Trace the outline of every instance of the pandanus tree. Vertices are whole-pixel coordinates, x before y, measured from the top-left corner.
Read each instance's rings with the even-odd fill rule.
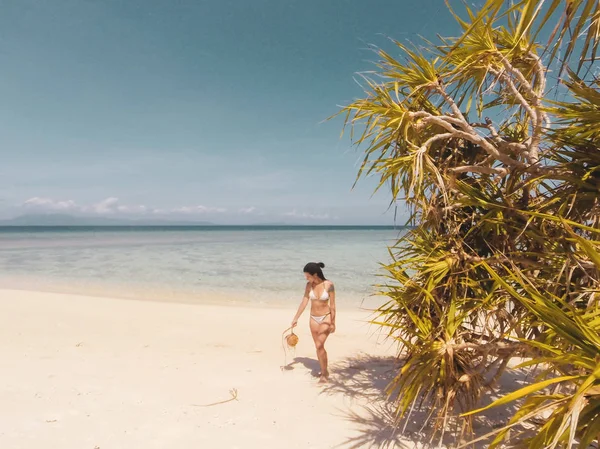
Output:
[[[600,435],[600,92],[594,63],[600,39],[600,5],[598,0],[489,0],[478,10],[451,11],[463,31],[458,37],[442,37],[437,44],[426,41],[418,46],[394,42],[398,57],[380,49],[376,74],[365,78],[365,95],[343,109],[355,143],[366,152],[359,176],[370,173],[380,177],[380,187],[390,188],[393,201],[404,201],[410,211],[410,229],[390,250],[393,262],[385,266],[386,280],[378,292],[387,298],[374,320],[396,341],[404,362],[388,389],[396,403],[399,422],[417,408],[427,404],[432,437],[441,437],[451,424],[460,424],[459,436],[471,435],[472,419],[483,408],[483,399],[514,360],[521,360],[521,368],[537,367],[526,386],[508,393],[485,408],[516,402],[516,411],[506,426],[484,437],[494,446],[511,439],[532,448],[586,446]],[[524,421],[534,422],[538,431],[531,434],[521,433]]]

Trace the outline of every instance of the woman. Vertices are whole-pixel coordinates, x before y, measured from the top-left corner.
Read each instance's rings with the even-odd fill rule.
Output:
[[[304,268],[304,274],[308,282],[307,283],[302,301],[292,322],[292,328],[296,326],[299,318],[304,311],[310,299],[311,302],[310,329],[317,351],[317,355],[321,370],[319,383],[326,383],[329,377],[327,353],[324,346],[326,340],[330,333],[335,332],[335,322],[336,316],[334,284],[325,278],[322,269],[326,266],[322,263],[316,263],[310,262]]]

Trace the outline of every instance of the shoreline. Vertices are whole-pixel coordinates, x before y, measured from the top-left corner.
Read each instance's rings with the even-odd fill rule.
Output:
[[[213,308],[260,310],[276,310],[289,312],[292,316],[297,310],[301,300],[299,299],[297,304],[287,304],[282,302],[262,303],[233,299],[223,293],[219,296],[224,299],[211,301],[205,298],[186,294],[175,298],[159,298],[136,293],[137,296],[117,295],[107,291],[103,292],[83,292],[78,289],[68,290],[48,288],[33,288],[6,285],[0,282],[0,305],[4,295],[10,294],[53,295],[71,298],[78,298],[118,301],[125,301],[155,304],[166,304]],[[373,315],[375,310],[351,303],[342,303],[342,310],[353,315],[361,315],[365,317],[364,323],[369,324],[367,317]],[[306,308],[304,315],[310,315],[310,308]],[[338,301],[338,310],[340,305]]]
[[[11,290],[94,297],[99,298],[116,298],[126,300],[172,303],[258,308],[276,308],[280,309],[297,308],[301,301],[301,288],[296,292],[285,291],[279,292],[262,292],[251,290],[246,291],[233,289],[206,289],[193,291],[186,289],[177,290],[172,288],[148,287],[143,288],[138,285],[129,284],[125,285],[96,283],[92,284],[84,282],[78,283],[68,280],[40,280],[32,276],[13,276],[5,280],[0,277],[0,290]],[[346,295],[342,293],[341,300],[348,306],[356,308],[366,313],[371,312],[385,302],[376,293],[369,296],[359,296],[355,294]],[[295,303],[292,299],[276,300],[277,296],[290,298],[294,296],[298,298]]]

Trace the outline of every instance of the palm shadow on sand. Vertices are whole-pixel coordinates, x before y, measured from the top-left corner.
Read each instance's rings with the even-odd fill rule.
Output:
[[[368,404],[362,407],[361,414],[351,409],[339,411],[343,418],[354,423],[354,427],[358,428],[358,435],[347,439],[338,447],[351,449],[366,447],[375,447],[385,449],[396,447],[404,447],[398,431],[393,425],[393,417],[392,406],[385,393],[385,389],[393,377],[399,365],[397,359],[392,357],[383,358],[364,355],[346,359],[341,362],[330,365],[330,382],[322,387],[321,394],[336,395],[340,394],[355,399],[360,399]],[[318,360],[306,357],[297,357],[282,369],[289,370],[294,370],[298,367],[303,367],[314,377],[319,377],[320,367]]]
[[[431,442],[427,436],[427,428],[423,429],[423,425],[427,420],[430,409],[425,406],[414,410],[408,420],[401,422],[399,426],[395,425],[396,410],[393,398],[388,397],[386,390],[391,381],[398,373],[402,365],[402,360],[395,357],[378,357],[364,354],[345,359],[330,366],[331,378],[329,383],[322,387],[321,394],[334,395],[342,395],[354,402],[360,402],[360,406],[339,410],[341,417],[353,423],[356,432],[337,447],[345,449],[372,448],[384,449],[399,448],[415,448],[429,446]],[[514,410],[496,410],[489,414],[482,416],[474,423],[476,435],[482,435],[487,433],[512,414]],[[523,373],[507,372],[499,384],[499,391],[506,393],[523,385],[525,376]],[[314,377],[320,370],[318,361],[311,358],[297,357],[290,365],[291,370],[297,365],[303,365]],[[452,439],[449,432],[443,443],[451,443]],[[488,447],[483,442],[470,447]],[[484,404],[490,401],[484,400]]]
[[[331,381],[322,389],[322,394],[335,395],[341,394],[352,400],[360,401],[363,405],[358,408],[354,407],[339,411],[343,418],[353,423],[353,427],[357,429],[356,434],[348,438],[337,447],[350,449],[361,448],[379,448],[384,449],[409,447],[403,443],[410,435],[404,434],[394,426],[394,408],[386,393],[386,388],[397,373],[400,363],[396,357],[378,357],[367,355],[359,355],[331,365]]]

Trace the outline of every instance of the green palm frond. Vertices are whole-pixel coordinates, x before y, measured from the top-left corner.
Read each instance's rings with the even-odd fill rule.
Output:
[[[396,343],[404,364],[387,389],[396,402],[398,420],[407,418],[415,408],[428,407],[430,437],[441,437],[451,423],[468,432],[485,396],[516,356],[521,359],[520,368],[539,366],[538,376],[520,389],[502,397],[490,406],[498,407],[517,400],[518,409],[504,427],[480,439],[499,446],[510,434],[530,447],[569,447],[598,440],[600,421],[600,249],[600,85],[579,71],[596,57],[600,11],[597,0],[489,0],[477,11],[466,6],[464,17],[451,10],[463,32],[457,37],[443,37],[438,46],[427,41],[424,49],[394,43],[400,56],[378,49],[377,74],[364,78],[365,96],[342,109],[354,143],[365,150],[357,181],[367,174],[379,176],[378,189],[389,188],[392,202],[403,199],[410,209],[410,222],[416,226],[390,248],[391,262],[383,266],[385,281],[377,288],[385,301],[374,320]],[[548,72],[561,75],[567,97],[559,102],[548,99]],[[524,421],[538,426],[533,437],[520,431]]]

